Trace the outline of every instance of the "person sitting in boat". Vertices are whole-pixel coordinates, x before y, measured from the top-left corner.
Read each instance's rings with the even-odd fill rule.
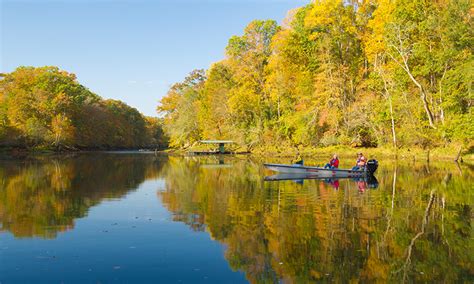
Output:
[[[333,168],[338,168],[339,164],[339,162],[337,154],[334,154],[332,160],[331,158],[330,162],[325,165],[324,168],[335,169]]]
[[[299,152],[300,151],[298,151],[295,159],[293,164],[296,165],[303,166],[304,162],[304,161]]]
[[[356,162],[356,166],[352,168],[354,169],[352,170],[360,170],[365,168],[366,164],[366,159],[363,154],[364,153],[358,153],[358,157]]]

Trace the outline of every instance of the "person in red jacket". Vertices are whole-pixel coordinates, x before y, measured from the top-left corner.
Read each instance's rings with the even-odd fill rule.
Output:
[[[334,154],[333,157],[328,164],[325,165],[324,168],[329,168],[331,169],[338,168],[339,164],[339,162],[337,154]]]

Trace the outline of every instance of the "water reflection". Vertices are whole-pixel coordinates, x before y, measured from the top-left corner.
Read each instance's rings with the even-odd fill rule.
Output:
[[[98,204],[104,199],[119,198],[125,195],[129,191],[134,189],[147,178],[156,177],[162,165],[150,156],[136,155],[118,155],[96,154],[76,157],[58,158],[39,157],[21,161],[1,161],[0,166],[0,218],[1,224],[0,231],[9,231],[17,238],[30,237],[55,238],[58,232],[66,231],[73,228],[75,219],[86,216],[89,208]]]
[[[344,179],[334,180],[301,179],[299,183],[279,177],[277,181],[268,182],[263,178],[271,174],[262,167],[262,162],[250,158],[234,159],[217,159],[212,157],[159,159],[151,155],[128,155],[94,154],[68,158],[38,158],[21,161],[4,161],[0,163],[0,211],[1,231],[8,231],[16,238],[38,237],[54,239],[59,232],[74,229],[74,219],[85,217],[92,206],[97,206],[105,199],[121,199],[147,179],[164,179],[166,188],[152,191],[171,214],[172,220],[183,223],[196,232],[208,232],[212,239],[225,245],[225,258],[233,271],[243,271],[250,282],[291,282],[304,283],[318,281],[344,282],[357,281],[463,282],[473,280],[472,230],[471,226],[472,212],[474,168],[467,164],[460,165],[445,163],[405,163],[381,162],[377,175],[377,188],[373,181]],[[173,243],[174,249],[191,250],[192,242]],[[139,236],[131,233],[127,237],[156,249]],[[156,229],[150,221],[145,223],[142,233]],[[149,242],[159,242],[166,234],[155,234]],[[150,250],[150,263],[161,253]],[[173,250],[169,249],[166,259],[173,259]],[[155,268],[143,272],[153,276]],[[168,228],[162,222],[159,228]]]
[[[231,169],[211,169],[200,167],[201,161],[172,159],[165,166],[166,191],[158,193],[161,200],[174,215],[175,220],[183,222],[196,230],[207,230],[214,239],[225,244],[227,248],[225,256],[233,269],[244,271],[248,280],[252,282],[275,282],[279,280],[291,282],[329,281],[344,282],[348,280],[378,281],[456,281],[472,279],[473,270],[471,248],[472,189],[473,179],[472,170],[464,166],[461,174],[454,164],[422,164],[382,165],[378,173],[378,189],[369,186],[365,180],[322,180],[307,180],[299,184],[289,181],[263,182],[264,171],[257,163],[250,161],[235,163]]]
[[[321,177],[317,175],[309,174],[275,174],[277,175],[265,176],[264,181],[285,181],[290,180],[296,182],[294,183],[303,184],[305,180],[319,180],[323,181],[327,184],[331,185],[335,190],[338,190],[340,186],[340,180],[350,179],[358,184],[359,190],[363,192],[368,188],[372,188],[374,189],[378,187],[378,181],[376,177],[371,175],[366,177],[350,178],[333,178]]]

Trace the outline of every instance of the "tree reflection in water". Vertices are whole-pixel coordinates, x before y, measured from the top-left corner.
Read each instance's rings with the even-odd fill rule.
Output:
[[[42,157],[20,161],[1,161],[0,166],[0,209],[1,231],[10,231],[16,238],[29,237],[55,238],[58,232],[65,231],[74,228],[74,219],[86,216],[89,209],[105,199],[119,198],[134,189],[147,178],[157,177],[162,164],[151,156],[141,155],[126,155],[94,154],[75,157],[58,158]]]
[[[174,215],[175,220],[183,222],[196,230],[207,230],[213,239],[223,242],[227,248],[225,256],[233,270],[243,270],[250,282],[275,282],[279,280],[301,283],[325,280],[343,282],[351,279],[366,281],[459,281],[472,279],[473,263],[471,235],[472,198],[473,170],[463,165],[461,172],[455,164],[409,164],[383,163],[377,175],[379,185],[377,189],[361,186],[360,182],[340,179],[337,191],[329,181],[305,180],[303,184],[292,181],[263,182],[265,173],[260,164],[249,161],[233,161],[233,168],[211,168],[202,166],[203,160],[171,158],[163,169],[167,190],[158,193],[160,199]]]
[[[473,280],[472,227],[472,201],[473,167],[466,164],[459,166],[447,163],[415,164],[382,162],[377,174],[378,188],[364,187],[352,180],[326,181],[317,180],[264,182],[264,176],[270,174],[263,169],[261,163],[249,159],[210,163],[212,158],[156,158],[152,155],[92,154],[69,158],[38,158],[22,161],[1,161],[0,166],[0,210],[1,230],[10,232],[17,238],[35,237],[55,238],[58,232],[73,228],[75,219],[86,216],[90,208],[103,200],[121,198],[147,179],[165,179],[166,189],[158,191],[158,197],[176,221],[183,222],[196,231],[207,231],[213,239],[226,245],[225,257],[232,269],[243,271],[250,282],[293,282],[302,283],[318,281],[346,282],[350,280],[394,282],[407,281],[463,282]]]

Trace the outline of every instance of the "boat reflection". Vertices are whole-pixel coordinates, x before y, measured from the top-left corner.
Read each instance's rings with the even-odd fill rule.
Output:
[[[305,180],[321,180],[330,185],[335,189],[339,189],[339,180],[344,179],[351,180],[357,183],[358,189],[362,192],[369,188],[374,189],[378,187],[378,181],[375,176],[370,175],[365,177],[359,177],[355,178],[343,177],[329,178],[325,177],[315,174],[278,174],[264,177],[264,181],[285,181],[290,180],[296,182],[294,183],[303,184]]]

